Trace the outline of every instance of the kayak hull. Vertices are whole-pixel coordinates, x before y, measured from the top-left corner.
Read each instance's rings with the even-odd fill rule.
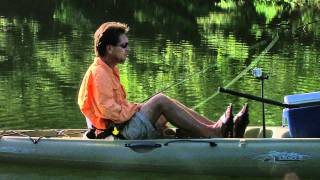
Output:
[[[167,172],[214,175],[225,176],[281,176],[291,172],[303,177],[311,177],[320,176],[320,172],[316,172],[320,164],[320,139],[316,138],[301,139],[295,138],[241,138],[237,139],[225,138],[199,139],[166,139],[144,140],[116,140],[112,141],[98,140],[89,140],[73,138],[45,138],[31,137],[3,136],[0,140],[0,158],[1,162],[7,161],[10,162],[65,166],[71,166],[98,169],[134,171],[163,172]]]

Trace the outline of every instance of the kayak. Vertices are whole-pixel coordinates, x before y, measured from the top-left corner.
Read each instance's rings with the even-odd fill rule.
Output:
[[[287,127],[267,127],[266,132],[266,138],[262,138],[262,128],[258,127],[248,127],[244,138],[221,138],[199,139],[161,139],[139,140],[109,140],[87,139],[83,138],[84,129],[69,129],[59,130],[55,129],[47,130],[12,130],[0,131],[0,162],[6,162],[66,166],[84,167],[89,168],[102,168],[110,170],[135,171],[160,172],[170,172],[188,174],[212,174],[222,176],[282,176],[288,173],[294,173],[301,177],[320,176],[320,172],[316,170],[320,165],[320,138],[291,138]]]

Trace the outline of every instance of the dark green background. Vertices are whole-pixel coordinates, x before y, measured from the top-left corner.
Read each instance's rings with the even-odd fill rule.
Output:
[[[181,101],[190,107],[194,107],[217,91],[217,87],[226,85],[255,60],[270,77],[265,83],[265,97],[282,102],[284,95],[319,91],[319,72],[320,22],[313,22],[320,19],[319,14],[320,5],[317,1],[307,4],[300,1],[225,1],[217,2],[210,0],[193,1],[189,0],[163,0],[159,1],[149,0],[114,0],[110,1],[68,0],[0,0],[0,129],[80,128],[85,128],[85,122],[77,106],[77,92],[84,73],[94,58],[92,34],[100,24],[106,21],[119,21],[127,23],[131,28],[129,38],[131,51],[127,62],[120,66],[122,82],[128,91],[130,101],[139,102],[169,85],[175,84],[187,78],[187,80],[167,90],[166,94]],[[219,94],[197,109],[200,113],[214,120],[220,116],[227,104],[231,102],[235,104],[235,113],[246,101],[251,106],[250,115],[251,125],[261,124],[261,104],[241,98]],[[260,95],[260,82],[247,73],[230,87],[231,89],[256,95]],[[282,108],[266,105],[267,125],[281,125]],[[266,54],[258,56],[278,32],[279,40],[273,48]],[[256,49],[250,49],[251,46],[264,40],[268,42]]]

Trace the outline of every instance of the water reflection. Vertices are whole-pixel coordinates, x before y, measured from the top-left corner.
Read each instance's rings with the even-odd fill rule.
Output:
[[[116,20],[128,23],[131,28],[129,36],[131,50],[127,63],[120,67],[122,82],[126,87],[130,100],[140,102],[156,92],[172,86],[164,92],[190,106],[195,106],[213,94],[219,86],[225,86],[253,61],[267,45],[267,43],[252,49],[252,45],[264,40],[269,43],[277,32],[281,38],[274,47],[259,60],[258,66],[262,67],[270,77],[266,84],[266,98],[282,101],[284,95],[295,93],[318,91],[319,78],[317,74],[320,68],[319,61],[319,7],[318,3],[310,4],[258,1],[233,1],[223,0],[219,2],[186,0],[182,1],[153,1],[145,0],[127,1],[123,0],[105,1],[65,0],[56,1],[46,0],[35,0],[23,2],[16,0],[2,0],[0,5],[0,126],[4,129],[67,128],[81,128],[86,126],[76,102],[77,91],[84,72],[93,59],[93,43],[92,36],[97,26],[104,21]],[[251,106],[251,119],[252,125],[261,123],[261,108],[259,103],[240,98],[220,94],[196,110],[212,119],[217,119],[230,101],[234,103],[237,111],[243,103],[248,102]],[[255,95],[260,94],[260,84],[249,73],[240,79],[229,88]],[[282,108],[267,106],[267,125],[280,125]]]
[[[284,178],[278,177],[230,177],[222,176],[189,174],[188,172],[179,174],[171,172],[169,173],[158,173],[154,172],[132,171],[111,171],[105,168],[95,168],[97,169],[78,167],[80,168],[70,167],[57,166],[45,165],[28,165],[28,166],[9,163],[3,164],[2,162],[0,165],[0,179],[31,179],[35,180],[56,179],[96,179],[100,180],[127,179],[133,180],[150,179],[160,180],[171,179],[182,179],[191,180],[195,179],[208,180],[227,180],[231,179],[244,180],[265,180],[269,179],[276,180],[280,180]],[[290,173],[284,177],[296,177],[299,179],[294,173]]]

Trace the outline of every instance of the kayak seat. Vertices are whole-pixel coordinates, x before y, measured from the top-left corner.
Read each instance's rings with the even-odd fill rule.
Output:
[[[98,138],[96,135],[96,130],[89,119],[86,116],[86,122],[88,130],[83,134],[83,139],[100,139],[102,138]],[[113,135],[110,135],[105,137],[102,139],[111,141],[115,140],[115,137]]]

